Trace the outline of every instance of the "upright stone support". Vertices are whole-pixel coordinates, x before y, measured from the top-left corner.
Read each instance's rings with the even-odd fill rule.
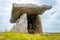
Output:
[[[42,24],[41,17],[40,16],[36,16],[35,20],[34,21],[34,25],[36,28],[35,27],[36,31],[35,29],[36,32],[34,33],[42,33]]]
[[[28,18],[28,32],[31,33],[42,33],[42,25],[40,16],[36,15],[38,16],[32,16]]]
[[[25,14],[21,15],[19,19],[17,19],[16,24],[14,24],[12,29],[10,30],[13,31],[18,32],[27,33],[28,32],[27,25],[27,13],[23,13]]]

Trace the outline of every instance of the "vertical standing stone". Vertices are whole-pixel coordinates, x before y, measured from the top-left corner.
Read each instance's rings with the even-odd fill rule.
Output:
[[[37,15],[35,16],[30,16],[28,19],[28,32],[31,33],[42,33],[42,27],[41,18]]]
[[[12,29],[10,30],[17,32],[27,33],[28,32],[27,25],[27,13],[23,13],[25,14],[21,15],[19,19],[17,19],[16,24],[14,24]]]
[[[34,22],[34,26],[36,26],[36,28],[35,29],[37,30],[35,30],[37,34],[38,33],[42,33],[42,25],[41,18],[38,16],[37,15]]]

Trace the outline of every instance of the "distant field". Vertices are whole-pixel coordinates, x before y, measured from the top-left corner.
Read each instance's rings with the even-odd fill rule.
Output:
[[[32,34],[24,33],[20,33],[8,32],[3,32],[5,33],[0,33],[0,40],[60,40],[60,33],[49,33],[37,34]]]

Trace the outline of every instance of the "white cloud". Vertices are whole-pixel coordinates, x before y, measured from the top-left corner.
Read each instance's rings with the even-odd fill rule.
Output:
[[[41,3],[40,0],[22,0],[18,3],[26,3],[24,4],[28,3],[39,4]]]
[[[41,0],[7,0],[11,3],[19,3],[17,4],[24,3],[25,4],[30,3],[37,4],[41,5]]]
[[[56,2],[55,6],[53,6],[51,10],[45,13],[40,17],[42,18],[43,30],[45,32],[60,32],[60,1],[59,3],[60,0],[56,0]],[[48,1],[47,0],[47,2],[48,2]]]
[[[55,0],[57,4],[60,4],[60,0]]]
[[[33,0],[8,0],[9,2],[14,3],[33,3]]]
[[[52,5],[50,6],[55,6],[56,5],[56,1],[54,0],[41,0],[41,3],[43,4]]]
[[[20,0],[21,1],[18,0],[6,0],[9,1],[11,3],[18,3],[18,2],[19,1],[19,2],[22,1]]]
[[[59,28],[60,30],[60,20],[52,19],[48,19],[43,21],[42,20],[43,27],[43,31],[46,32],[60,32]]]

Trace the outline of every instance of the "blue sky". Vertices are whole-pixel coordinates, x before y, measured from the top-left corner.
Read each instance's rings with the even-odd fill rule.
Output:
[[[23,3],[32,3],[40,5],[42,5],[46,4],[52,6],[52,9],[51,9],[47,11],[42,15],[41,16],[42,23],[43,27],[42,30],[43,28],[43,32],[60,32],[60,1],[59,3],[60,0],[0,0],[0,31],[3,31],[8,30],[9,31],[13,25],[14,24],[12,24],[9,22],[11,14],[12,8],[12,3],[20,3],[18,4]]]

